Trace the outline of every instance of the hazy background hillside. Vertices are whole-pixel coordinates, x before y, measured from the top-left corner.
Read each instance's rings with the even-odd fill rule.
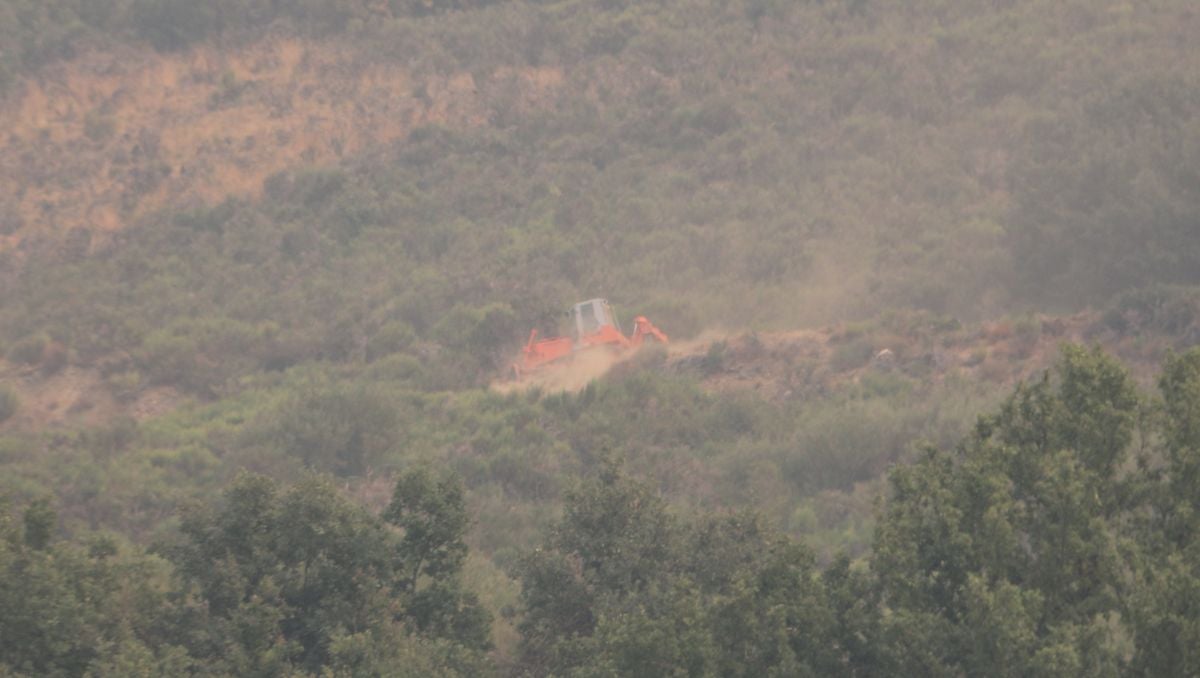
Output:
[[[999,407],[1018,379],[1039,379],[1064,341],[1099,342],[1122,359],[1145,396],[1166,354],[1200,344],[1200,13],[1190,0],[834,0],[487,1],[451,0],[0,0],[0,492],[32,520],[73,545],[101,535],[134,566],[158,568],[147,584],[157,595],[182,576],[218,611],[219,584],[185,567],[255,549],[202,538],[237,522],[248,496],[284,516],[259,532],[289,534],[284,506],[304,503],[357,536],[413,527],[397,479],[454,515],[464,554],[449,545],[440,575],[402,577],[371,559],[372,548],[414,549],[385,540],[329,571],[356,568],[431,597],[388,613],[425,635],[378,660],[473,673],[485,664],[540,675],[599,649],[561,648],[537,634],[555,626],[526,594],[563,573],[529,564],[531,548],[573,554],[568,534],[583,507],[644,501],[687,517],[636,538],[704,541],[699,521],[748,509],[785,537],[802,537],[821,568],[844,552],[860,573],[880,541],[874,541],[889,469],[916,459],[922,446],[991,448],[976,418]],[[550,325],[575,300],[607,296],[624,322],[644,313],[676,340],[677,354],[651,353],[577,393],[494,390],[530,327]],[[129,622],[162,671],[185,655],[203,664],[224,626],[183,605],[170,628],[204,627],[213,637],[151,638]],[[353,623],[336,643],[282,622],[283,663],[312,672],[359,651]],[[1154,396],[1132,402],[1106,365],[1075,355],[1073,366],[1120,392],[1111,409],[1164,445]],[[260,648],[213,671],[247,672],[268,654]],[[670,561],[703,582],[705,565],[681,557]],[[737,533],[767,551],[775,532]],[[294,554],[279,554],[259,571],[284,571]]]
[[[88,277],[116,282],[109,232],[137,229],[134,247],[209,248],[184,276],[191,287],[211,287],[216,278],[254,289],[262,308],[234,308],[201,293],[221,316],[277,320],[289,328],[323,312],[262,287],[294,278],[317,285],[309,260],[332,276],[371,271],[371,279],[338,284],[337,305],[364,304],[371,326],[398,318],[423,337],[450,306],[507,305],[523,322],[579,296],[603,293],[629,309],[654,311],[685,334],[708,325],[787,327],[800,322],[863,317],[886,307],[912,307],[976,318],[1014,310],[1075,309],[1151,283],[1195,283],[1200,268],[1194,231],[1197,208],[1197,17],[1187,3],[1014,2],[1010,3],[485,3],[188,3],[159,0],[133,3],[5,3],[7,77],[4,210],[9,259],[21,260],[12,238],[34,235],[100,256]],[[48,321],[26,312],[4,324],[10,341]],[[253,248],[257,280],[247,280],[233,250]],[[145,273],[119,282],[134,288],[156,287]],[[387,266],[364,264],[365,249]],[[94,230],[90,245],[74,228]]]

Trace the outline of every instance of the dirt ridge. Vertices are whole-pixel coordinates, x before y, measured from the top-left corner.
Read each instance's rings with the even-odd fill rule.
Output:
[[[1054,364],[1064,343],[1095,344],[1120,358],[1144,387],[1151,386],[1166,352],[1186,348],[1183,338],[1162,335],[1122,334],[1106,327],[1102,313],[1090,311],[1067,316],[1034,315],[964,326],[915,313],[869,323],[772,332],[706,331],[696,338],[617,357],[603,352],[590,353],[571,363],[548,368],[519,383],[504,374],[490,384],[491,389],[504,393],[537,389],[546,393],[579,391],[593,381],[641,370],[694,376],[709,393],[751,393],[771,401],[828,396],[847,388],[897,377],[930,387],[954,379],[983,382],[1005,387],[1036,377]],[[22,403],[15,417],[0,424],[0,430],[39,430],[101,425],[123,416],[140,421],[165,414],[192,400],[167,384],[122,390],[96,365],[13,365],[0,360],[0,384],[13,389]]]

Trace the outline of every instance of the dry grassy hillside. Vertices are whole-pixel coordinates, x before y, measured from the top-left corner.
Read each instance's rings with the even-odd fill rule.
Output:
[[[0,194],[9,195],[2,247],[11,248],[31,234],[60,238],[74,228],[103,233],[120,229],[150,211],[260,195],[265,178],[290,167],[332,163],[397,140],[423,124],[466,128],[488,122],[487,89],[502,89],[522,106],[532,106],[555,93],[563,74],[555,68],[499,69],[477,82],[471,73],[416,79],[395,65],[361,63],[346,48],[327,42],[272,37],[232,51],[204,45],[175,55],[135,49],[90,53],[42,71],[22,83],[0,106],[0,123],[7,132],[0,144]]]

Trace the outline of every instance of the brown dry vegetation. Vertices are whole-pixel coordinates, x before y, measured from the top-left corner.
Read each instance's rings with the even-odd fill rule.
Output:
[[[951,378],[988,381],[1004,387],[1032,379],[1055,364],[1062,343],[1095,343],[1123,359],[1138,380],[1149,385],[1167,351],[1175,347],[1169,337],[1124,337],[1103,330],[1099,313],[1085,312],[1061,317],[1038,315],[1018,321],[1000,320],[943,332],[931,332],[924,328],[893,329],[886,326],[861,329],[838,326],[798,331],[734,333],[672,347],[665,368],[675,371],[697,370],[704,375],[701,384],[712,392],[750,391],[772,400],[831,393],[840,388],[861,381],[865,374],[897,372],[934,385]],[[840,351],[853,344],[866,347],[867,359],[849,364],[839,359]],[[1031,329],[1013,330],[1014,324]]]
[[[0,237],[0,248],[10,249],[31,233],[56,237],[78,227],[99,232],[118,230],[154,209],[219,202],[230,197],[255,198],[261,194],[265,178],[290,167],[332,163],[404,137],[422,125],[477,126],[487,122],[488,110],[480,90],[492,86],[505,88],[521,107],[533,106],[561,85],[563,74],[556,68],[496,69],[483,84],[466,72],[444,77],[430,76],[417,80],[395,64],[365,64],[336,44],[277,37],[231,51],[208,44],[177,54],[161,54],[131,48],[90,54],[43,70],[0,104],[0,125],[8,132],[0,142],[0,193],[14,196],[21,227]]]
[[[159,387],[140,389],[128,398],[121,398],[99,369],[76,366],[68,366],[49,375],[36,367],[19,368],[0,360],[0,383],[10,387],[19,397],[20,407],[14,416],[0,424],[0,431],[33,431],[57,428],[101,427],[126,416],[141,421],[165,414],[184,402],[184,398],[172,387]]]

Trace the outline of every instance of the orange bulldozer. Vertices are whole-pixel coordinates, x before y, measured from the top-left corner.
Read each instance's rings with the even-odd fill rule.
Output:
[[[633,334],[627,338],[622,332],[607,300],[598,298],[575,304],[567,314],[571,321],[571,336],[547,338],[539,340],[537,328],[532,330],[519,358],[512,366],[515,378],[519,379],[552,363],[565,362],[580,352],[606,348],[618,355],[637,350],[648,338],[666,345],[669,338],[642,315],[635,318]]]

